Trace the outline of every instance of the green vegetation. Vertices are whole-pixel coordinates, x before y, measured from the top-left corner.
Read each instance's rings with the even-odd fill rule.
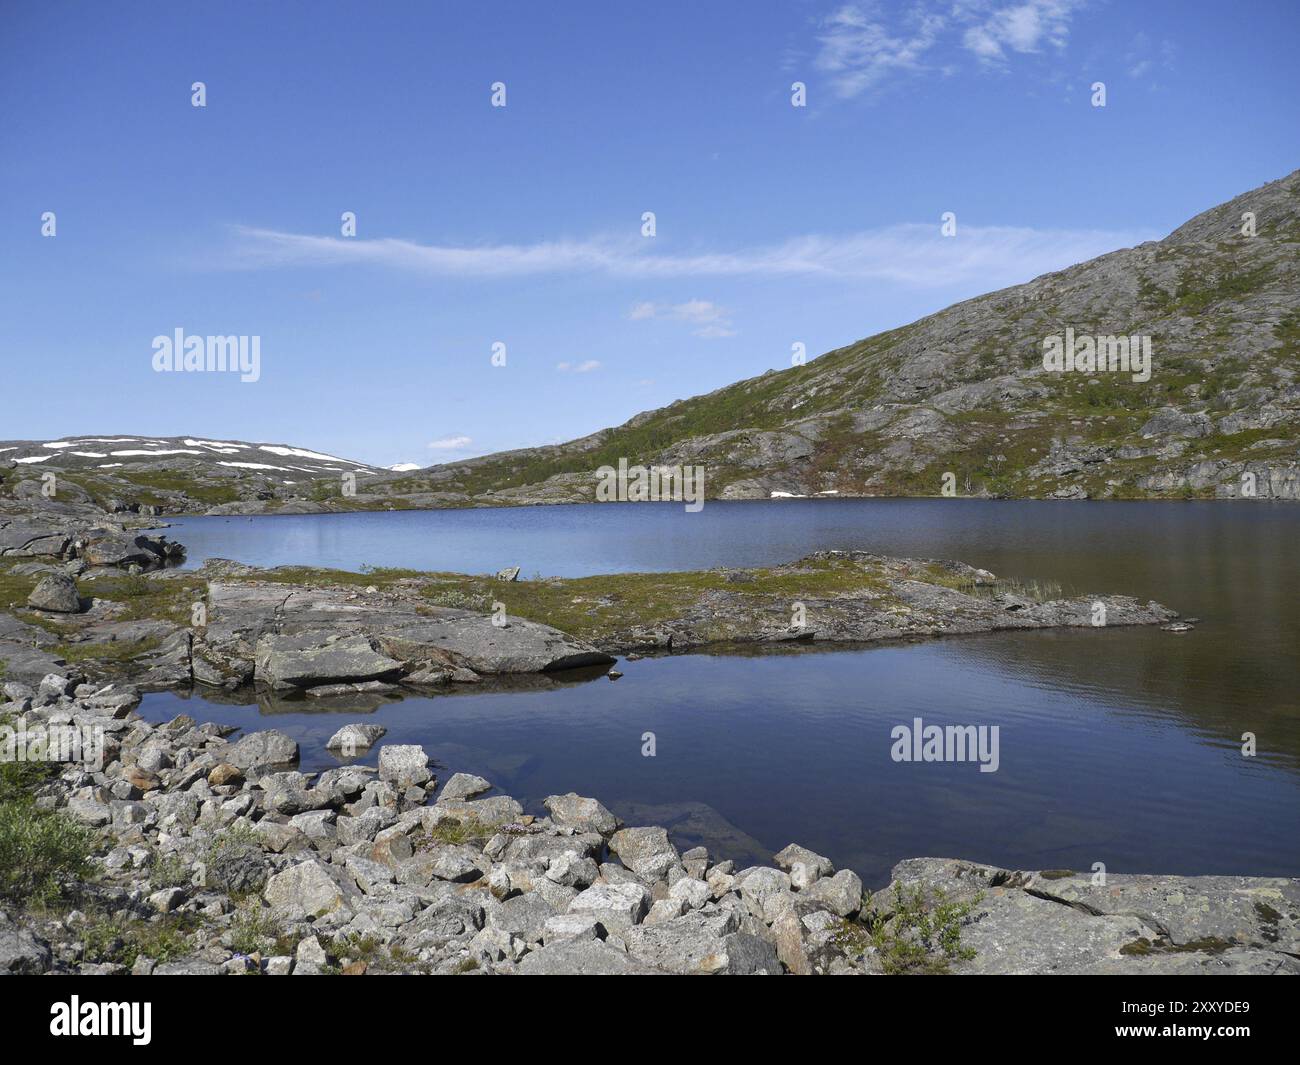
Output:
[[[283,932],[277,924],[272,909],[253,896],[240,903],[233,916],[230,932],[230,949],[237,953],[247,955],[260,954],[270,956],[284,956],[294,954],[297,944],[297,938]]]
[[[71,643],[59,645],[54,652],[71,664],[93,661],[102,664],[118,664],[130,661],[158,649],[162,640],[155,638],[148,638],[136,641],[126,641]]]
[[[1011,578],[997,578],[990,582],[980,582],[967,575],[949,572],[939,565],[927,566],[926,575],[929,582],[952,588],[969,595],[987,597],[1006,595],[1030,599],[1036,602],[1045,602],[1062,599],[1065,594],[1060,582],[1035,580],[1023,581]]]
[[[873,593],[890,603],[887,583],[880,569],[867,563],[839,558],[804,561],[799,566],[749,570],[730,576],[722,570],[663,573],[622,573],[579,578],[549,578],[504,582],[485,576],[393,569],[371,569],[363,573],[305,567],[283,567],[245,578],[315,586],[374,587],[384,590],[400,585],[421,595],[431,605],[488,611],[494,601],[503,602],[509,615],[550,625],[580,639],[595,639],[621,629],[652,626],[676,619],[698,597],[724,593],[755,600],[756,607],[771,598],[785,610],[792,599]],[[916,579],[932,580],[923,572]]]
[[[194,934],[200,926],[197,919],[189,916],[169,915],[146,921],[118,914],[90,916],[81,932],[84,961],[92,963],[113,963],[132,967],[139,957],[147,957],[160,964],[188,957],[194,950]]]
[[[164,855],[154,850],[149,868],[149,881],[155,889],[190,886],[194,869],[179,854],[174,851]]]
[[[64,813],[46,810],[35,804],[35,792],[55,771],[53,764],[8,761],[0,763],[0,898],[15,903],[45,905],[62,895],[74,882],[88,876],[94,843],[93,833]]]
[[[948,972],[952,960],[968,960],[975,957],[975,951],[961,944],[962,927],[972,911],[983,899],[982,892],[963,904],[949,901],[943,891],[936,889],[931,897],[919,886],[910,892],[900,884],[895,884],[892,913],[873,913],[866,921],[869,938],[886,975],[938,974]]]
[[[0,607],[25,607],[27,598],[34,588],[38,579],[30,575],[15,574],[12,570],[12,565],[0,564]]]
[[[482,843],[489,839],[500,830],[502,824],[482,822],[472,817],[464,819],[445,818],[436,825],[425,830],[413,837],[414,850],[426,850],[439,845],[452,844],[456,845],[474,842]]]
[[[1146,937],[1141,937],[1119,947],[1119,954],[1127,956],[1147,956],[1155,954],[1200,953],[1218,954],[1230,949],[1236,945],[1232,940],[1211,936],[1176,944],[1163,939],[1154,941]]]
[[[55,763],[8,760],[0,762],[0,897],[12,902],[43,905],[54,900],[72,883],[88,874],[94,839],[93,833],[64,813],[45,810],[36,804],[36,792],[58,771]],[[13,718],[5,718],[0,723],[14,728]]]

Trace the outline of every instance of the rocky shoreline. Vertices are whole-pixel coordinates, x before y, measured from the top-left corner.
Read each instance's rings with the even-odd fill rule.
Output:
[[[1099,886],[1090,872],[1005,870],[959,859],[917,858],[898,863],[889,886],[868,892],[857,875],[794,843],[773,856],[773,864],[743,867],[700,846],[680,853],[663,826],[625,826],[596,799],[572,794],[547,796],[536,815],[480,777],[458,772],[439,782],[419,745],[381,745],[382,727],[347,725],[328,744],[341,764],[317,775],[297,771],[298,744],[276,729],[243,734],[183,716],[155,725],[135,714],[141,692],[129,686],[88,684],[75,674],[57,674],[33,686],[7,681],[0,717],[33,731],[68,726],[103,737],[102,765],[57,765],[33,785],[26,816],[82,839],[91,857],[72,870],[43,870],[36,859],[6,871],[0,927],[0,971],[14,973],[153,974],[480,973],[489,974],[1300,973],[1300,879],[1111,875]],[[374,744],[377,766],[360,764]]]

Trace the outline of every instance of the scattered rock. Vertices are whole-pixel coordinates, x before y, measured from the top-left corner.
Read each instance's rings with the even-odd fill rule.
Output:
[[[380,780],[389,782],[403,788],[427,783],[434,776],[428,767],[429,758],[420,745],[396,745],[390,744],[382,747],[379,753],[379,772]]]
[[[331,736],[326,746],[328,750],[340,753],[347,757],[355,757],[358,753],[368,750],[379,739],[386,734],[387,730],[384,726],[373,724],[356,723],[343,726]]]

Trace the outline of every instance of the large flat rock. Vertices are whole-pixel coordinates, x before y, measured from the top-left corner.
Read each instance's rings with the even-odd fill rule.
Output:
[[[1293,956],[1300,947],[1300,879],[1258,877],[1107,874],[1104,884],[1094,884],[1092,875],[1058,871],[1016,871],[956,859],[916,858],[895,865],[890,886],[874,894],[873,905],[888,910],[896,884],[910,892],[920,888],[933,900],[941,891],[946,900],[973,905],[962,931],[961,944],[975,950],[975,958],[953,961],[952,971],[971,974],[1184,973],[1300,973],[1300,964]]]
[[[361,635],[346,636],[316,631],[293,635],[269,635],[259,638],[255,660],[256,679],[273,687],[308,687],[325,684],[397,678],[403,670],[402,663],[386,656],[375,649],[370,639]]]
[[[195,648],[197,661],[210,664],[212,678],[240,672],[243,663],[254,663],[256,680],[279,688],[396,678],[428,668],[465,667],[481,674],[541,673],[614,662],[611,656],[546,625],[513,618],[501,628],[488,616],[463,610],[433,607],[403,597],[345,587],[316,588],[282,583],[211,580],[208,587],[208,624]]]
[[[1046,878],[1039,872],[1026,889],[1103,914],[1135,914],[1175,945],[1204,944],[1255,947],[1300,954],[1300,881],[1284,878],[1221,876],[1179,876],[1108,874],[1104,887],[1093,884],[1091,875]]]
[[[614,658],[547,625],[513,618],[503,627],[494,626],[489,615],[468,615],[385,629],[379,633],[380,642],[395,641],[417,645],[433,658],[441,651],[457,662],[479,673],[494,674],[541,672],[612,663]]]

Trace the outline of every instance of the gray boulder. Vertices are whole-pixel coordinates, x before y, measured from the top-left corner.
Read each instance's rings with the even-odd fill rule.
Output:
[[[297,762],[299,756],[298,745],[291,737],[277,730],[266,730],[248,734],[232,745],[224,753],[222,760],[242,770],[263,767],[289,765]]]
[[[609,848],[627,868],[644,880],[653,881],[663,877],[669,868],[679,862],[678,852],[669,840],[666,830],[661,826],[624,828],[614,833],[609,842]]]
[[[773,945],[757,936],[739,931],[739,920],[733,910],[718,910],[711,912],[696,911],[661,923],[640,925],[624,933],[622,937],[630,954],[648,965],[678,974],[721,974],[744,975],[759,973],[780,974],[781,967]]]
[[[50,947],[26,928],[12,921],[6,913],[0,910],[0,973],[36,975],[46,972],[50,968],[52,957]]]
[[[490,782],[481,777],[466,773],[458,772],[453,775],[443,786],[439,796],[440,800],[458,800],[473,799],[491,790],[492,786]]]
[[[829,876],[835,872],[834,866],[830,860],[797,844],[791,843],[774,856],[775,863],[782,869],[791,874],[791,883],[798,891],[808,887],[823,877]]]
[[[352,881],[336,868],[317,860],[309,860],[280,871],[269,879],[263,893],[265,900],[288,920],[295,920],[324,916],[348,907],[360,894]]]
[[[46,576],[38,583],[28,597],[28,605],[37,610],[61,613],[78,613],[81,609],[81,603],[74,580],[69,575],[58,573]]]
[[[838,872],[832,876],[820,879],[807,888],[800,891],[798,897],[801,903],[811,904],[817,908],[828,910],[841,917],[847,917],[860,911],[863,900],[863,885],[861,879],[851,870],[846,869]]]
[[[571,827],[580,831],[591,831],[607,837],[617,830],[621,821],[596,799],[579,796],[571,792],[564,795],[553,795],[545,798],[543,804],[556,824]]]
[[[379,775],[381,781],[387,781],[401,788],[424,784],[430,780],[433,774],[428,767],[428,756],[420,745],[400,745],[390,744],[382,747],[379,753]]]
[[[569,904],[567,910],[569,914],[587,915],[596,919],[607,932],[615,932],[631,928],[645,915],[649,901],[649,893],[644,886],[634,883],[611,884],[607,883],[597,883],[578,894]]]

